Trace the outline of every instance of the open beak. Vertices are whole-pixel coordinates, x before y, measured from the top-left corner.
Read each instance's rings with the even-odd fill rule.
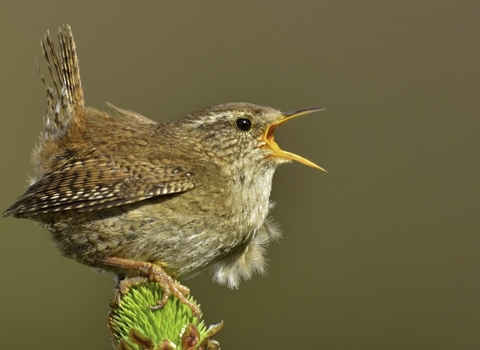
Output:
[[[306,165],[326,172],[326,170],[312,162],[302,157],[292,153],[288,152],[282,150],[274,140],[274,132],[276,128],[285,123],[299,116],[319,111],[325,110],[325,108],[319,107],[314,107],[312,108],[308,108],[286,112],[282,113],[283,118],[267,127],[267,128],[263,135],[262,134],[262,139],[266,144],[273,152],[272,156],[296,161]]]

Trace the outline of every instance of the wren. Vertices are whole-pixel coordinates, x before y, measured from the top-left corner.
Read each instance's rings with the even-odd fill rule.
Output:
[[[131,286],[149,280],[158,281],[166,293],[157,306],[161,308],[172,294],[191,307],[197,315],[200,311],[185,298],[190,291],[176,281],[210,269],[216,282],[236,289],[241,279],[249,279],[253,273],[265,273],[265,250],[269,242],[279,237],[280,232],[268,216],[271,205],[269,200],[274,172],[278,165],[294,160],[317,169],[324,169],[301,157],[282,150],[274,140],[274,132],[277,127],[301,115],[322,110],[324,108],[309,108],[283,113],[273,108],[246,103],[225,103],[193,112],[178,120],[157,123],[137,113],[111,106],[109,113],[85,106],[75,42],[70,27],[64,26],[58,32],[59,44],[57,49],[48,31],[41,44],[46,60],[51,83],[39,72],[47,93],[47,107],[44,129],[32,155],[35,172],[25,193],[3,215],[34,220],[50,232],[56,245],[64,255],[92,267],[112,272],[118,277],[120,293],[125,293]]]

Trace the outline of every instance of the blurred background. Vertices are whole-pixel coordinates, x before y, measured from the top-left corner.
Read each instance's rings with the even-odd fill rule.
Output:
[[[223,102],[246,101],[286,110],[322,105],[328,110],[301,118],[277,130],[276,139],[282,148],[300,154],[329,170],[328,175],[297,163],[283,166],[276,172],[272,197],[278,204],[272,214],[280,222],[285,238],[269,247],[269,272],[266,277],[256,276],[233,291],[213,283],[207,273],[187,282],[210,324],[225,320],[225,327],[217,338],[224,349],[480,349],[480,189],[479,26],[480,2],[476,1],[278,1],[93,1],[71,2],[47,0],[5,3],[0,18],[1,172],[0,211],[6,210],[25,189],[27,176],[33,171],[28,158],[41,129],[47,100],[34,63],[34,56],[45,69],[39,43],[48,28],[53,34],[62,23],[72,24],[77,44],[87,105],[106,110],[105,101],[143,114],[157,121],[178,118],[196,109]],[[113,295],[114,281],[60,255],[50,241],[48,233],[26,220],[0,219],[0,348],[7,349],[112,349],[107,324],[108,301]]]

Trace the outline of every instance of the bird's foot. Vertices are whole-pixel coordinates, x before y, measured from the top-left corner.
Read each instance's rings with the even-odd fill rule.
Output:
[[[100,262],[107,265],[121,268],[127,270],[136,271],[144,276],[134,277],[129,277],[122,280],[118,283],[116,299],[118,303],[121,297],[129,292],[130,288],[134,287],[149,281],[157,282],[163,290],[163,295],[156,305],[150,307],[153,311],[164,307],[172,295],[178,299],[182,303],[190,308],[194,316],[199,316],[201,313],[201,309],[187,298],[190,293],[189,288],[180,284],[164,271],[161,266],[151,263],[112,257],[109,258],[101,259]]]

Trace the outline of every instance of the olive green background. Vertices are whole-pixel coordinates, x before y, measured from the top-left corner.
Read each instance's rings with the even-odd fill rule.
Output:
[[[285,238],[269,247],[269,272],[266,277],[256,276],[233,291],[213,283],[207,273],[186,282],[201,303],[208,323],[226,322],[218,338],[223,349],[480,349],[480,223],[479,216],[480,144],[479,1],[471,1],[201,1],[93,1],[69,2],[46,0],[3,4],[0,16],[1,182],[0,210],[6,209],[25,190],[27,175],[33,171],[28,157],[42,127],[46,98],[32,58],[36,57],[44,68],[39,41],[47,29],[55,32],[60,24],[71,23],[76,37],[87,104],[105,109],[104,100],[160,121],[180,117],[191,111],[221,102],[244,101],[268,105],[284,110],[323,105],[327,111],[300,118],[277,131],[276,138],[281,147],[310,159],[329,170],[328,175],[296,163],[280,167],[275,177],[272,198],[278,203],[272,215],[281,223]],[[0,348],[5,349],[111,349],[106,317],[114,283],[112,279],[61,256],[51,244],[47,233],[27,220],[0,219]]]

